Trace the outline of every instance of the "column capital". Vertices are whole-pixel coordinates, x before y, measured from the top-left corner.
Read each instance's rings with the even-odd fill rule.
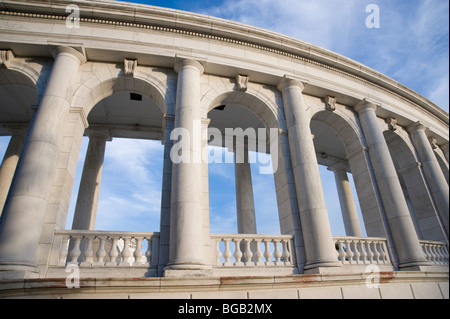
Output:
[[[419,121],[417,121],[407,126],[407,131],[411,133],[413,132],[420,131],[424,131],[428,128]]]
[[[363,111],[370,110],[376,111],[380,104],[367,98],[364,98],[355,105],[353,107],[354,110],[359,114],[363,112]]]
[[[3,65],[4,65],[4,67],[8,69],[10,65],[14,59],[14,53],[10,50],[0,50],[0,66]]]
[[[343,171],[347,171],[347,164],[343,162],[336,162],[335,164],[331,165],[326,169],[335,173],[335,172],[343,170]]]
[[[282,79],[278,82],[277,89],[282,92],[284,90],[289,87],[293,86],[297,86],[298,87],[303,91],[306,84],[308,84],[308,80],[288,75],[284,75]]]
[[[181,68],[189,66],[194,67],[198,69],[200,73],[200,75],[202,75],[204,71],[204,67],[202,63],[200,62],[205,63],[205,61],[199,61],[199,60],[187,57],[186,58],[181,56],[177,55],[175,59],[174,67],[174,71],[178,74]]]
[[[84,47],[85,46],[79,45],[74,46],[68,45],[58,45],[52,49],[51,52],[54,58],[56,58],[59,54],[66,53],[70,54],[78,59],[80,64],[86,63],[87,61],[86,53]]]
[[[107,141],[112,141],[112,134],[110,130],[106,128],[100,127],[90,127],[86,129],[86,135],[90,138],[96,137],[103,138]]]

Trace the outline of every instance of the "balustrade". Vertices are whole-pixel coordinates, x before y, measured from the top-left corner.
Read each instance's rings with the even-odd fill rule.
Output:
[[[339,261],[345,265],[368,264],[391,264],[385,238],[374,238],[366,237],[368,238],[354,237],[333,237]]]
[[[438,265],[449,265],[449,255],[448,248],[445,244],[441,242],[421,240],[420,243],[421,245],[427,260],[432,263]]]
[[[221,267],[244,267],[253,266],[257,267],[274,266],[293,266],[293,253],[292,246],[293,236],[287,235],[270,235],[236,234],[211,234],[211,238],[215,246],[216,260],[216,266]]]
[[[61,247],[59,257],[58,266],[64,266],[67,264],[76,264],[82,267],[143,267],[158,266],[159,233],[151,232],[136,232],[84,231],[73,230],[69,231],[56,231],[54,235],[62,237]]]

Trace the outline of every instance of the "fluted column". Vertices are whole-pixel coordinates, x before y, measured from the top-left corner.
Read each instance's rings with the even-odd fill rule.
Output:
[[[288,130],[289,146],[291,154],[294,178],[298,200],[301,224],[304,240],[306,259],[305,270],[321,267],[336,266],[340,266],[337,260],[336,253],[333,242],[318,165],[312,135],[310,129],[310,120],[307,115],[306,108],[303,98],[302,93],[304,86],[300,81],[284,77],[277,87],[282,92],[285,115]]]
[[[336,185],[338,193],[342,216],[343,218],[345,230],[347,236],[353,236],[362,237],[362,233],[357,211],[353,196],[344,163],[338,163],[327,168],[334,173]]]
[[[202,180],[202,169],[201,156],[202,150],[201,135],[202,117],[200,105],[200,78],[203,72],[202,64],[194,60],[185,59],[177,61],[175,70],[178,74],[177,92],[175,110],[174,136],[170,137],[176,139],[172,148],[171,157],[173,162],[172,171],[172,178],[169,261],[165,270],[165,276],[184,276],[179,270],[186,270],[184,274],[189,275],[189,271],[196,273],[206,268],[205,264],[203,231]],[[178,274],[171,270],[178,270]]]
[[[84,57],[75,49],[68,47],[58,47],[54,52],[55,59],[46,88],[30,131],[30,135],[24,150],[23,157],[17,171],[15,179],[7,205],[3,213],[0,226],[0,265],[16,265],[23,269],[28,266],[31,271],[35,266],[37,249],[39,242],[56,169],[59,151],[63,136],[62,134],[69,111],[71,96],[68,92],[77,74],[80,63],[85,62]]]
[[[390,153],[375,112],[377,107],[375,104],[363,99],[354,108],[358,115],[368,147],[370,157],[386,214],[388,223],[391,230],[393,240],[398,257],[399,267],[408,267],[413,266],[428,265],[418,239],[400,183]]]
[[[22,150],[26,135],[26,129],[13,129],[11,138],[4,156],[0,169],[0,215],[1,215],[13,178],[19,159]]]
[[[438,208],[441,222],[444,226],[448,237],[449,227],[449,186],[447,182],[426,134],[426,127],[419,122],[416,122],[408,127],[408,131],[410,132],[414,146],[418,154],[426,179],[431,191],[434,200]]]
[[[251,170],[249,160],[248,149],[247,144],[244,148],[244,152],[243,156],[236,154],[237,150],[235,150],[235,174],[236,194],[237,216],[238,234],[257,234],[256,225],[255,209]]]
[[[105,150],[107,141],[111,141],[111,137],[107,131],[95,129],[88,129],[89,142],[80,183],[78,194],[72,227],[75,230],[93,230],[95,227],[95,222],[99,196],[102,172]]]

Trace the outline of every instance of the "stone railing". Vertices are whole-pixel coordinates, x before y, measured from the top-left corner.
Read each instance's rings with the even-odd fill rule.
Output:
[[[243,267],[294,266],[293,236],[289,235],[267,235],[245,234],[211,234],[212,245],[213,249],[212,252],[214,257],[213,264],[217,267]]]
[[[449,265],[449,255],[448,248],[444,243],[440,242],[433,241],[421,240],[420,243],[421,245],[427,260],[432,263],[438,265]]]
[[[333,237],[339,261],[344,265],[380,264],[390,265],[391,263],[387,247],[387,242],[385,238],[355,237]]]
[[[69,230],[55,231],[55,237],[62,237],[62,239],[56,242],[61,242],[61,246],[57,266],[65,266],[68,264],[75,264],[81,267],[145,267],[158,266],[159,233],[153,232],[135,232],[113,231],[91,231]]]

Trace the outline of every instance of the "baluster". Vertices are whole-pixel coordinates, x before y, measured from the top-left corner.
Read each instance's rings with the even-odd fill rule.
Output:
[[[117,262],[116,259],[118,255],[117,244],[118,238],[116,237],[109,237],[112,241],[112,245],[109,254],[109,262],[106,263],[107,266],[117,266]]]
[[[365,264],[369,263],[367,258],[368,254],[366,249],[367,243],[365,240],[360,240],[360,247],[361,257],[360,257],[363,264]]]
[[[68,248],[70,236],[63,236],[61,246],[58,264],[58,266],[65,266],[66,264],[66,263],[68,252],[69,246]]]
[[[292,263],[290,257],[289,245],[289,241],[284,239],[282,241],[282,247],[283,251],[282,255],[284,262],[285,265],[291,265]]]
[[[121,261],[119,265],[120,266],[130,266],[129,257],[131,257],[130,242],[131,238],[129,237],[122,237],[122,238],[124,241],[124,247],[121,254]]]
[[[253,254],[251,250],[250,244],[252,240],[247,238],[245,239],[244,240],[245,245],[244,260],[244,264],[247,266],[251,266],[255,264],[252,261]]]
[[[443,263],[447,265],[449,264],[449,255],[448,250],[446,246],[441,246],[441,248],[443,255]]]
[[[344,241],[340,239],[338,240],[337,241],[339,249],[339,254],[340,260],[342,264],[347,264],[348,262],[348,260],[346,260],[346,252],[343,245]]]
[[[354,259],[356,264],[360,264],[361,263],[360,258],[361,255],[358,249],[358,246],[359,240],[353,240],[354,254]]]
[[[273,256],[275,257],[275,265],[281,265],[281,257],[282,255],[280,250],[279,247],[280,240],[276,239],[273,240],[274,244],[274,252]]]
[[[142,244],[143,238],[141,237],[134,237],[134,238],[136,242],[136,248],[133,255],[135,260],[134,261],[133,266],[141,266],[143,265],[142,258],[143,255],[142,250]]]
[[[80,263],[80,266],[92,266],[93,262],[93,237],[91,236],[85,236],[85,242],[86,240],[84,254],[84,258],[83,262]]]
[[[271,261],[272,253],[270,249],[270,244],[271,240],[267,239],[263,239],[264,244],[265,248],[264,254],[265,260],[265,264],[266,266],[273,265],[273,262]]]
[[[241,251],[240,245],[241,239],[236,239],[236,237],[233,241],[235,245],[235,250],[234,254],[235,260],[234,266],[243,266],[241,259],[243,255]]]
[[[69,255],[71,258],[69,263],[72,264],[78,264],[78,259],[81,253],[80,246],[82,236],[76,236],[74,241],[72,236],[72,242],[74,242],[73,247],[70,252]]]
[[[374,258],[376,262],[377,263],[381,263],[381,261],[382,261],[380,257],[381,255],[379,251],[378,250],[377,245],[378,247],[378,242],[376,241],[373,242],[374,254]]]
[[[435,249],[435,245],[433,244],[428,244],[429,250],[432,257],[432,262],[436,264],[438,264],[438,257],[436,253],[434,247]]]
[[[225,245],[223,256],[225,260],[224,262],[224,266],[231,266],[233,265],[230,260],[231,260],[232,254],[229,246],[230,240],[229,238],[224,238],[223,241]]]
[[[105,262],[104,263],[104,259],[106,255],[105,245],[106,237],[102,236],[100,236],[96,238],[100,239],[99,240],[99,247],[96,253],[97,259],[97,261],[93,264],[96,266],[104,266]]]
[[[351,244],[352,240],[347,239],[345,240],[346,246],[346,253],[347,259],[349,264],[353,264],[354,262],[353,257],[354,255],[352,251]]]
[[[380,242],[380,243],[382,254],[383,252],[383,262],[386,264],[390,264],[390,262],[389,253],[385,242],[383,241]]]
[[[147,241],[147,249],[145,253],[146,261],[145,266],[151,266],[152,258],[152,242],[152,238],[150,235],[149,237],[145,237]]]
[[[373,241],[369,240],[367,243],[368,258],[368,262],[371,264],[374,263],[374,253],[372,251],[371,246],[373,245]]]
[[[435,250],[436,254],[438,257],[438,263],[440,264],[444,264],[444,254],[442,249],[443,247],[439,245],[435,245]]]
[[[255,239],[256,250],[255,254],[256,262],[255,261],[256,266],[261,266],[266,264],[262,261],[263,254],[261,250],[261,239]]]

